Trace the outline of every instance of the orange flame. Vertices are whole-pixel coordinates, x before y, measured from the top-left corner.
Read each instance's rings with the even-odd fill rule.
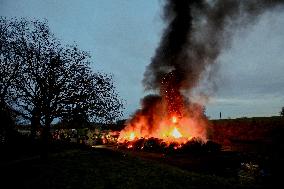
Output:
[[[206,127],[207,123],[202,110],[202,106],[196,103],[189,103],[186,97],[180,92],[181,84],[179,81],[178,73],[173,71],[166,75],[161,81],[160,95],[149,95],[144,98],[142,102],[142,108],[137,111],[131,119],[127,121],[126,126],[120,133],[118,140],[118,143],[133,142],[142,138],[144,139],[155,138],[162,139],[167,144],[174,143],[178,145],[178,147],[190,140],[194,137],[206,140]]]
[[[171,133],[171,135],[175,138],[181,138],[182,136],[182,134],[178,131],[179,130],[175,127]]]
[[[129,141],[133,141],[135,138],[135,133],[133,132],[131,132],[129,136]]]
[[[176,122],[178,121],[176,116],[173,116],[172,118],[172,122],[174,123],[178,123]]]
[[[167,144],[174,142],[180,145],[185,143],[190,140],[194,137],[200,138],[206,140],[206,123],[201,119],[189,117],[185,116],[178,119],[176,116],[171,116],[170,119],[162,116],[162,117],[157,116],[153,121],[152,127],[148,125],[147,116],[138,115],[140,116],[134,117],[138,119],[133,119],[129,121],[124,129],[120,133],[118,140],[119,143],[130,142],[137,140],[141,138],[147,139],[152,137],[161,139]],[[128,148],[132,148],[131,144]]]

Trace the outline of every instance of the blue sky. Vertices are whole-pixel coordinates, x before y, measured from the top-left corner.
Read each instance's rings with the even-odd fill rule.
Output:
[[[119,95],[126,101],[125,118],[139,108],[139,100],[145,95],[141,81],[146,67],[154,54],[164,27],[161,18],[162,5],[161,0],[86,0],[82,1],[70,0],[0,0],[0,16],[15,17],[24,17],[42,19],[46,18],[53,33],[64,43],[76,43],[81,49],[89,52],[92,56],[92,68],[96,71],[100,71],[113,74]],[[218,118],[220,110],[224,118],[263,116],[279,115],[280,110],[284,103],[284,11],[275,11],[266,13],[260,17],[256,23],[244,29],[238,29],[233,37],[231,48],[225,48],[219,59],[219,70],[216,79],[218,89],[210,99],[207,105],[206,113],[211,119]]]

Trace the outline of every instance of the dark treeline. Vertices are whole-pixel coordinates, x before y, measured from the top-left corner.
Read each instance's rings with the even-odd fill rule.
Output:
[[[122,115],[123,104],[116,91],[113,81],[112,76],[102,73],[92,71],[90,67],[90,55],[86,52],[81,50],[75,45],[63,45],[54,35],[49,29],[47,21],[32,20],[0,17],[0,87],[1,123],[0,138],[7,138],[9,130],[16,123],[27,123],[31,125],[32,133],[34,137],[37,130],[42,129],[42,138],[48,139],[51,125],[55,120],[59,120],[66,125],[71,125],[75,123],[86,125],[90,122],[94,122],[109,123],[114,121]]]

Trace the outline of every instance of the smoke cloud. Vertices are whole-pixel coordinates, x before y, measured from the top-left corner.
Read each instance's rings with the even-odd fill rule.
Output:
[[[164,96],[165,91],[169,92],[169,88],[176,90],[175,93],[183,91],[190,93],[199,83],[205,76],[204,74],[214,74],[214,69],[210,69],[216,65],[217,59],[224,49],[229,47],[232,36],[237,29],[249,26],[255,22],[260,15],[267,11],[269,11],[278,6],[283,6],[284,2],[283,0],[191,0],[166,0],[162,17],[167,26],[164,31],[157,49],[153,57],[144,74],[143,84],[146,90],[159,91],[160,95]]]
[[[253,23],[264,12],[283,4],[283,1],[269,0],[166,0],[163,13],[163,18],[167,25],[161,38],[160,43],[151,62],[148,66],[144,74],[143,84],[146,90],[154,91],[156,93],[144,97],[141,101],[141,109],[137,110],[131,119],[129,119],[126,126],[121,132],[119,137],[119,141],[130,141],[141,138],[151,138],[151,137],[163,139],[168,144],[172,142],[183,144],[187,141],[196,137],[207,141],[207,119],[204,113],[204,109],[203,104],[198,101],[188,98],[194,90],[204,78],[210,79],[214,73],[218,57],[226,47],[229,47],[232,35],[240,27],[246,27]]]

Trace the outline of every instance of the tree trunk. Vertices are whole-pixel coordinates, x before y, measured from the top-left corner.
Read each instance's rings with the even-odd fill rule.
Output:
[[[41,157],[42,159],[47,160],[48,158],[49,153],[50,151],[49,146],[50,148],[50,141],[51,137],[50,132],[51,121],[50,117],[47,117],[45,120],[45,125],[42,132],[42,140]]]
[[[35,139],[36,138],[36,134],[40,127],[40,115],[39,117],[38,113],[34,113],[32,116],[31,121],[31,135],[30,135],[32,139]]]

